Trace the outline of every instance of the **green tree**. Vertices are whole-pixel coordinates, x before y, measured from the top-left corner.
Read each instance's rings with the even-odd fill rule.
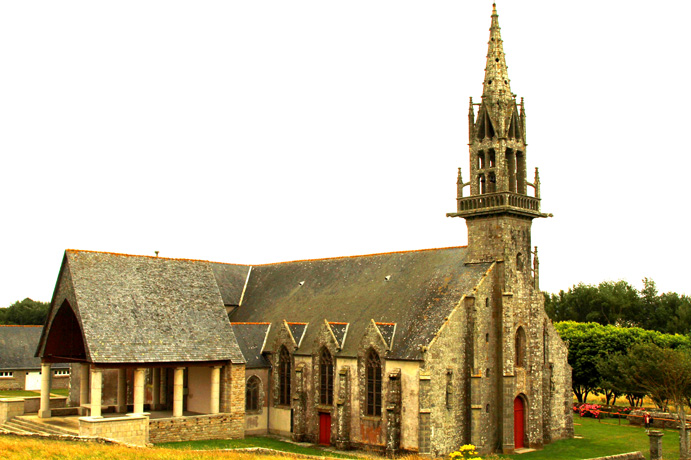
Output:
[[[689,459],[689,451],[686,421],[686,406],[691,398],[691,351],[687,348],[663,348],[651,343],[644,343],[633,346],[626,355],[621,357],[620,361],[621,371],[626,371],[633,382],[649,394],[655,401],[672,401],[679,419],[680,443],[680,459]]]
[[[545,308],[548,315],[553,321],[595,322],[604,325],[610,324],[631,327],[636,327],[668,333],[691,334],[691,298],[671,292],[659,295],[655,282],[648,278],[643,278],[643,288],[640,292],[625,281],[603,282],[596,286],[581,284],[575,285],[567,291],[561,291],[557,294],[545,294]]]
[[[7,308],[0,308],[0,324],[11,325],[43,325],[47,315],[50,304],[46,302],[35,301],[29,298],[25,298],[24,300],[15,302]]]
[[[629,349],[638,343],[653,343],[661,347],[673,349],[691,347],[691,339],[687,336],[676,334],[666,334],[634,327],[622,327],[611,325],[603,325],[596,323],[582,323],[571,321],[555,323],[555,328],[563,340],[567,342],[569,351],[568,360],[572,368],[572,388],[579,402],[587,402],[588,395],[593,393],[597,394],[604,393],[608,401],[618,394],[627,394],[630,402],[639,392],[634,391],[630,386],[620,387],[621,383],[616,381],[616,376],[607,373],[612,369],[602,364],[617,354],[626,354]]]
[[[595,322],[603,325],[614,324],[632,326],[637,325],[636,321],[640,316],[640,299],[637,290],[623,280],[615,282],[602,282],[597,286],[581,284],[575,285],[566,292],[560,291],[558,295],[546,295],[545,309],[552,320],[557,321]]]

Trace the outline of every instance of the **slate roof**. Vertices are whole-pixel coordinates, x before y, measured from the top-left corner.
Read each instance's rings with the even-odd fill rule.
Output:
[[[375,323],[378,328],[389,348],[393,348],[393,343],[396,325],[395,323]]]
[[[41,366],[41,359],[33,356],[40,339],[43,328],[42,326],[18,326],[2,325],[0,328],[0,370],[40,370]],[[52,364],[52,368],[68,368],[69,364],[64,363]]]
[[[212,269],[218,285],[219,290],[223,299],[224,304],[230,306],[235,306],[239,305],[242,293],[251,267],[244,265],[240,265],[217,263],[210,263]]]
[[[346,337],[347,332],[349,324],[341,322],[332,322],[328,324],[331,329],[338,344],[338,348],[342,348]]]
[[[308,323],[298,322],[287,322],[290,331],[296,344],[300,346],[308,325]]]
[[[66,250],[64,263],[68,266],[77,305],[72,305],[80,322],[89,359],[95,363],[132,363],[222,361],[245,362],[227,317],[215,275],[210,262],[84,251]],[[53,299],[52,310],[62,305],[62,299]],[[233,274],[223,273],[224,280]]]
[[[246,287],[242,305],[231,313],[231,320],[239,322],[269,321],[273,324],[267,339],[265,351],[270,351],[281,322],[310,323],[303,332],[302,340],[295,338],[301,345],[295,354],[311,354],[322,321],[349,323],[348,330],[339,356],[357,356],[357,348],[370,321],[395,324],[378,326],[386,340],[393,344],[389,358],[418,360],[422,358],[421,346],[428,344],[464,295],[470,293],[490,268],[491,263],[465,264],[466,247],[447,248],[316,260],[311,260],[254,266]]]
[[[270,323],[265,322],[263,323],[231,323],[234,333],[241,351],[245,359],[247,368],[271,368],[270,363],[262,353],[262,349],[268,333],[270,329]]]

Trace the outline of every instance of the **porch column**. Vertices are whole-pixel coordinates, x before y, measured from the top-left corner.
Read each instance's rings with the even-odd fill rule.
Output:
[[[151,410],[160,410],[160,392],[161,386],[160,384],[161,368],[153,368],[152,371],[153,372],[152,377],[152,399]]]
[[[102,392],[102,370],[98,368],[92,368],[91,371],[91,417],[97,418],[101,418]]]
[[[163,409],[167,402],[167,368],[160,368],[160,386],[159,401],[160,409]]]
[[[117,413],[127,413],[127,370],[122,368],[118,370],[117,398]]]
[[[86,407],[89,403],[89,367],[90,367],[88,363],[79,364],[80,368],[80,398],[79,403],[81,407]]]
[[[211,370],[211,376],[210,407],[210,414],[218,414],[220,406],[220,366],[213,366]]]
[[[137,368],[134,372],[134,401],[133,414],[142,414],[144,411],[144,381],[145,369]]]
[[[184,374],[185,367],[177,367],[174,371],[174,383],[173,406],[173,417],[182,417],[183,413],[183,396]]]
[[[51,363],[41,363],[41,388],[40,409],[38,414],[39,418],[51,418],[50,400],[51,378]]]

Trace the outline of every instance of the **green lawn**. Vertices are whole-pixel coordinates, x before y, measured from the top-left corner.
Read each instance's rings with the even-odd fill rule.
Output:
[[[246,437],[245,439],[235,440],[219,440],[199,441],[177,442],[158,444],[154,447],[163,448],[204,450],[239,448],[260,447],[279,451],[318,456],[324,456],[340,458],[356,458],[358,457],[339,454],[321,449],[317,447],[308,447],[295,444],[268,437]]]
[[[0,390],[0,398],[8,398],[27,397],[31,397],[40,396],[40,392],[36,391],[14,390]]]
[[[616,419],[603,419],[601,423],[592,418],[574,417],[576,438],[567,440],[558,441],[548,445],[542,450],[514,456],[498,456],[502,458],[510,458],[520,460],[580,460],[636,451],[641,451],[647,458],[649,454],[649,438],[643,428],[629,425],[625,419],[620,426]],[[322,456],[346,457],[314,447],[305,447],[267,437],[249,437],[243,440],[198,441],[159,444],[155,447],[182,449],[219,449],[253,447],[262,447],[286,452]],[[676,430],[664,430],[663,445],[663,453],[665,460],[679,460],[679,436]]]
[[[40,391],[13,390],[0,390],[0,398],[6,398],[29,397],[35,397],[40,396]],[[51,394],[55,396],[69,396],[69,389],[52,389]]]
[[[592,418],[581,418],[575,415],[575,435],[582,438],[577,438],[555,442],[546,446],[543,450],[519,455],[500,457],[524,460],[580,460],[636,451],[642,452],[646,458],[649,458],[649,438],[643,428],[630,425],[624,419],[619,426],[616,419],[603,419],[601,423]],[[679,460],[679,435],[677,430],[663,430],[663,455],[666,460]]]

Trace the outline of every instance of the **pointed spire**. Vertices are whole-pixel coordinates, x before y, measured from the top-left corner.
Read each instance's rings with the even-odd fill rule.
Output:
[[[483,98],[502,99],[512,99],[512,97],[503,47],[497,13],[496,4],[493,4],[493,10],[490,31],[490,40],[488,44],[487,62],[485,70],[485,77],[483,89]]]

